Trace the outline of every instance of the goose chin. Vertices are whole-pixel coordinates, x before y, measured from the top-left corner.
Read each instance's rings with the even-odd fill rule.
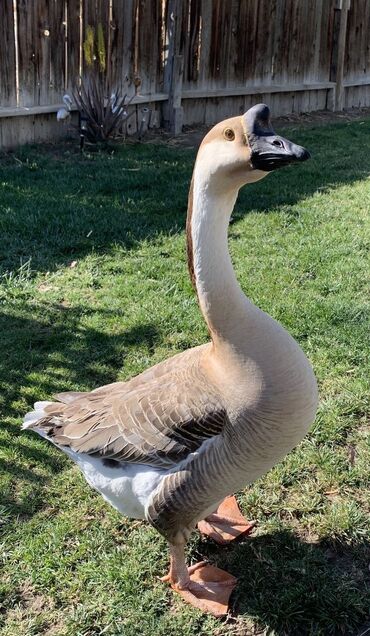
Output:
[[[269,152],[260,153],[258,152],[252,153],[251,160],[253,168],[267,172],[269,172],[284,167],[293,163],[304,161],[311,157],[307,150],[302,148],[303,153],[297,154]]]
[[[286,166],[299,160],[294,157],[283,155],[272,154],[260,155],[256,153],[255,155],[251,157],[251,161],[253,168],[267,172],[269,172]]]

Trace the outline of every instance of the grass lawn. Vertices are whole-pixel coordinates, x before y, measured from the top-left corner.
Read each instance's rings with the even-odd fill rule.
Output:
[[[280,321],[300,343],[315,367],[321,394],[319,413],[311,432],[293,453],[255,484],[238,495],[244,514],[259,521],[252,539],[222,549],[194,533],[189,549],[190,562],[203,557],[237,575],[239,583],[232,602],[233,617],[224,623],[186,606],[157,579],[167,569],[168,557],[165,541],[147,524],[124,519],[89,488],[78,471],[63,454],[31,432],[20,432],[21,417],[36,400],[49,398],[55,391],[92,389],[104,383],[126,379],[174,353],[206,341],[207,335],[186,270],[184,235],[187,192],[195,154],[194,150],[149,144],[120,146],[109,152],[80,155],[74,146],[30,147],[0,157],[0,406],[3,414],[0,432],[0,581],[0,635],[105,636],[246,636],[250,634],[348,636],[370,633],[370,440],[366,406],[369,353],[367,328],[366,243],[369,237],[370,179],[370,120],[326,126],[290,129],[286,134],[312,151],[313,160],[301,166],[288,168],[242,190],[230,229],[230,248],[241,285],[254,302]]]

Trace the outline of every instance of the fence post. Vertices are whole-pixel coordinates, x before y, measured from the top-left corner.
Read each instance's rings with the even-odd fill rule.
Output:
[[[350,8],[351,0],[339,0],[339,9],[341,10],[339,30],[337,56],[336,71],[336,75],[335,79],[336,83],[335,91],[334,106],[335,111],[343,110],[344,106],[344,90],[343,81],[344,65],[346,41],[347,28],[348,12]]]
[[[183,118],[183,109],[181,105],[183,70],[183,58],[181,48],[182,6],[182,0],[168,0],[167,38],[168,44],[167,57],[164,72],[164,90],[168,95],[168,100],[163,107],[163,122],[165,128],[175,135],[180,134],[182,130]]]

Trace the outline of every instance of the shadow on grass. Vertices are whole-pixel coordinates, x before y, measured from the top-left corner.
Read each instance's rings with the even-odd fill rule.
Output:
[[[269,634],[279,636],[360,636],[359,629],[369,618],[370,574],[368,567],[370,559],[370,540],[362,539],[352,545],[346,545],[345,537],[308,544],[290,530],[281,530],[270,534],[252,537],[224,549],[202,542],[197,549],[238,578],[238,585],[232,597],[232,612],[236,620],[244,615],[252,616]]]
[[[121,367],[128,349],[133,346],[145,343],[148,354],[152,354],[159,335],[157,327],[150,323],[137,325],[119,334],[108,335],[93,328],[81,327],[80,321],[81,311],[80,307],[57,309],[50,305],[40,306],[38,319],[30,319],[16,316],[0,310],[0,330],[2,334],[3,358],[6,362],[0,370],[0,380],[2,387],[2,403],[8,413],[13,416],[19,416],[17,401],[20,387],[27,386],[27,400],[30,406],[39,398],[41,392],[45,399],[54,393],[80,386],[88,390],[116,380],[117,371]],[[47,373],[47,380],[42,381],[39,377],[32,378],[38,371]],[[96,309],[95,313],[107,316],[114,314],[108,310]],[[61,367],[58,371],[54,367]]]
[[[16,269],[20,263],[32,259],[32,271],[49,271],[70,260],[80,258],[90,252],[103,253],[116,244],[132,249],[143,240],[155,240],[162,235],[177,233],[184,230],[188,189],[195,156],[195,151],[149,144],[118,147],[114,154],[102,153],[80,156],[72,145],[70,150],[44,147],[26,147],[10,155],[5,155],[0,162],[3,180],[0,192],[1,217],[0,226],[2,237],[0,253],[0,269],[4,271]],[[286,208],[315,193],[367,178],[370,170],[370,158],[363,140],[370,132],[370,120],[362,123],[339,124],[291,133],[296,141],[305,145],[312,151],[313,159],[302,166],[294,166],[272,174],[261,182],[242,189],[234,216],[234,221],[251,211],[267,212],[272,209]]]
[[[73,389],[90,390],[96,387],[117,380],[117,370],[122,367],[128,349],[134,346],[144,346],[150,356],[153,352],[159,333],[155,325],[149,323],[137,325],[121,334],[108,335],[92,328],[80,327],[81,308],[62,309],[46,305],[38,309],[37,318],[17,317],[5,311],[0,311],[0,331],[2,335],[0,353],[3,362],[0,368],[0,387],[1,409],[6,419],[0,423],[0,475],[6,475],[6,484],[0,491],[0,506],[5,506],[11,517],[29,517],[44,506],[42,495],[43,487],[54,474],[65,468],[67,461],[62,453],[34,434],[20,430],[20,421],[27,411],[32,410],[34,402],[41,399],[51,399],[56,392]],[[107,317],[111,313],[106,310],[96,310],[104,313]],[[23,498],[21,491],[26,485],[26,494]]]

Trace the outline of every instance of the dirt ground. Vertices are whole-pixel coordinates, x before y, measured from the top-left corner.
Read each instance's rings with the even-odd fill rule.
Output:
[[[282,128],[324,125],[335,123],[359,120],[370,117],[370,108],[353,108],[348,110],[339,112],[323,111],[319,111],[311,113],[292,114],[273,119],[273,126],[277,132]],[[204,136],[212,126],[200,125],[198,126],[185,126],[182,133],[175,137],[162,129],[149,132],[142,141],[152,143],[161,142],[173,146],[177,146],[193,148],[198,148]]]

